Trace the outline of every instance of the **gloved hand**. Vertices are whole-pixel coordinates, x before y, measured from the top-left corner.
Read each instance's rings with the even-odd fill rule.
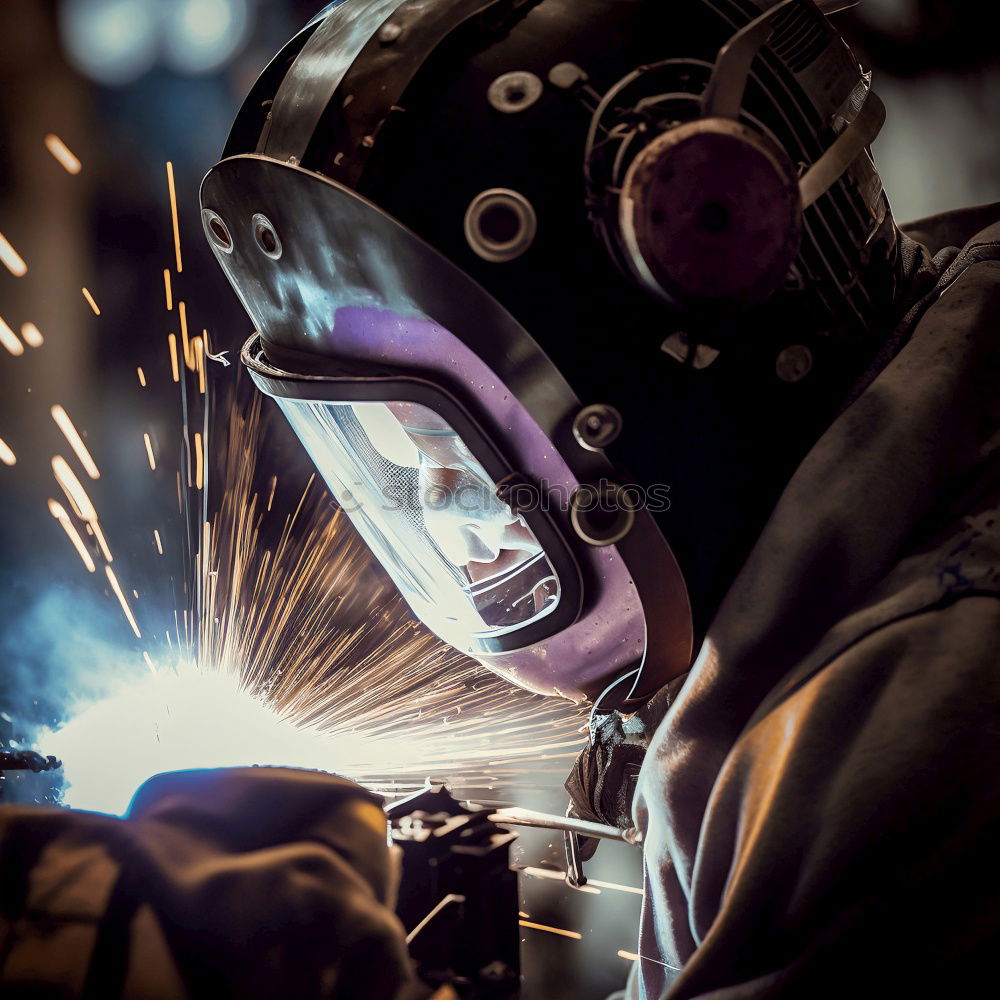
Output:
[[[634,713],[626,714],[617,711],[599,712],[593,714],[589,744],[579,755],[564,785],[570,796],[573,813],[580,818],[608,824],[624,831],[632,827],[632,804],[639,772],[653,733],[676,698],[686,678],[685,674],[666,685]],[[596,840],[585,843],[583,851],[584,861],[596,850]]]
[[[386,843],[386,819],[379,798],[350,781],[323,773],[275,768],[236,768],[161,774],[139,788],[126,819],[56,808],[6,807],[0,817],[0,868],[18,874],[0,893],[0,940],[8,929],[10,945],[0,967],[0,994],[20,995],[21,987],[51,984],[60,996],[100,997],[104,1000],[190,1000],[203,997],[254,1000],[291,997],[313,1000],[394,1000],[412,979],[402,926],[393,911],[398,871]]]

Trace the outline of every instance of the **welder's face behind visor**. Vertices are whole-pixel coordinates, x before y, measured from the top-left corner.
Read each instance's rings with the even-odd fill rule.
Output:
[[[413,402],[333,402],[278,398],[279,405],[337,499],[418,616],[441,637],[464,652],[477,653],[489,638],[509,634],[544,617],[556,608],[561,591],[556,573],[527,523],[496,496],[497,486],[454,429],[429,408]]]

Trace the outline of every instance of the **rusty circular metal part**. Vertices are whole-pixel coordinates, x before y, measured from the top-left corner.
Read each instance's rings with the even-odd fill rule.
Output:
[[[282,243],[273,225],[266,216],[261,213],[255,213],[251,221],[251,226],[255,243],[262,253],[274,260],[280,259],[282,252]]]
[[[625,177],[620,204],[620,224],[629,261],[639,279],[648,287],[678,305],[731,313],[764,300],[781,285],[800,247],[802,209],[797,174],[787,155],[764,135],[731,119],[699,119],[679,126],[657,137],[635,158]]]
[[[483,191],[472,200],[466,212],[464,223],[465,236],[470,247],[482,259],[495,263],[510,261],[520,256],[531,246],[537,231],[537,220],[533,207],[524,196],[510,189],[495,188]]]
[[[615,408],[607,404],[592,404],[582,409],[574,419],[572,427],[574,438],[581,447],[589,451],[598,451],[610,445],[621,433],[623,422],[620,412]]]
[[[210,209],[204,208],[201,213],[204,231],[211,245],[221,252],[232,253],[234,245],[230,230],[222,218],[217,213]]]
[[[522,112],[536,103],[543,93],[543,83],[536,74],[526,71],[513,71],[501,75],[492,82],[487,91],[488,103],[496,110],[509,114]]]
[[[778,378],[787,383],[796,383],[806,378],[812,370],[813,364],[813,354],[807,346],[797,344],[786,347],[776,356],[775,371]]]
[[[570,520],[576,534],[588,544],[597,547],[614,544],[626,536],[635,523],[635,505],[631,503],[625,489],[616,483],[603,480],[597,484],[583,484],[574,491],[570,498]]]

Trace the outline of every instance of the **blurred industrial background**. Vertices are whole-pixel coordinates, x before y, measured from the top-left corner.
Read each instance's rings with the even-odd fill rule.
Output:
[[[0,5],[0,372],[0,704],[9,734],[22,741],[121,676],[143,668],[140,656],[164,642],[163,619],[190,605],[192,516],[179,510],[176,469],[189,461],[181,446],[183,428],[167,335],[181,336],[178,305],[183,300],[191,335],[204,337],[212,354],[234,359],[249,332],[247,320],[204,245],[198,211],[197,185],[219,154],[238,105],[269,58],[322,6],[317,0],[4,0]],[[955,0],[869,0],[838,17],[888,106],[888,122],[874,149],[897,219],[906,220],[961,206],[1000,199],[1000,61],[995,38],[983,22],[983,5]],[[574,933],[549,940],[549,954],[578,949],[544,965],[539,985],[562,966],[581,978],[575,996],[599,996],[622,975],[638,910],[637,894],[608,889],[581,898]],[[67,506],[53,478],[52,458],[70,447],[51,407],[60,405],[79,431],[101,472],[88,486],[114,557],[115,577],[137,622],[131,627],[110,578],[78,557],[49,499]],[[265,434],[261,481],[280,473],[275,509],[293,510],[312,470],[290,433],[275,421]],[[594,873],[637,887],[638,860],[607,850]],[[553,838],[528,837],[518,857],[529,866],[559,856]],[[532,919],[567,927],[553,881],[550,896],[537,896]],[[239,366],[206,360],[219,400],[232,394]],[[20,789],[28,797],[51,799],[57,786],[40,780]],[[591,928],[599,905],[601,949],[579,949]],[[569,767],[569,751],[552,760],[550,788]],[[172,171],[180,246],[175,245],[167,163]],[[371,568],[372,589],[386,581]]]

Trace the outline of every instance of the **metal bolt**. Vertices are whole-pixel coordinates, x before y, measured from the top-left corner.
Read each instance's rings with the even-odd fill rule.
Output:
[[[607,404],[592,404],[579,412],[573,422],[573,435],[579,445],[587,451],[598,451],[610,445],[621,433],[623,422],[620,412],[615,408]]]
[[[380,43],[384,45],[389,45],[398,40],[402,33],[402,27],[398,24],[389,22],[383,25],[377,33],[377,38]]]
[[[804,345],[790,345],[782,350],[777,356],[775,364],[775,371],[778,378],[787,383],[796,383],[807,377],[813,368],[813,357],[809,348]]]

